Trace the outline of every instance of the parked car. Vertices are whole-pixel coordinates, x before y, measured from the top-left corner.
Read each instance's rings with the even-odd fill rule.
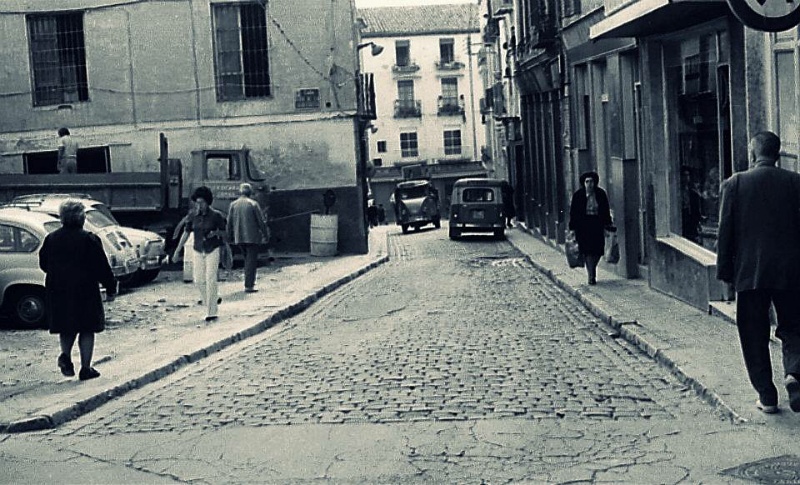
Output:
[[[401,226],[403,233],[407,233],[411,226],[416,230],[428,224],[433,224],[436,229],[441,228],[441,219],[440,204],[438,192],[428,180],[411,180],[398,183],[392,195],[391,200],[394,206],[396,220],[397,224]]]
[[[18,324],[27,328],[36,328],[44,326],[45,316],[44,283],[45,275],[39,266],[39,251],[46,235],[61,227],[60,220],[47,214],[31,212],[21,208],[0,208],[0,312],[11,317]]]
[[[12,205],[28,207],[32,210],[47,213],[57,217],[60,204],[68,198],[77,200],[83,203],[86,209],[86,218],[85,229],[100,235],[107,246],[107,238],[116,251],[118,246],[122,248],[131,247],[137,260],[134,270],[115,273],[122,284],[128,286],[150,282],[158,276],[166,256],[164,238],[154,232],[123,226],[118,223],[107,206],[102,202],[84,194],[36,194],[16,197],[12,201]],[[117,261],[129,261],[130,255],[117,257]],[[115,253],[106,246],[106,252],[110,255]],[[105,233],[106,238],[102,237]]]
[[[465,178],[457,180],[454,184],[452,193],[449,223],[449,237],[456,240],[465,232],[492,232],[496,238],[500,239],[504,237],[506,219],[503,210],[503,180],[482,178]]]

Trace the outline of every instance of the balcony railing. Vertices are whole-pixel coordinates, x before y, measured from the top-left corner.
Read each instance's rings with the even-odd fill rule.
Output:
[[[394,112],[394,118],[420,118],[422,114],[421,104],[421,100],[409,100],[401,99],[395,101]]]
[[[372,73],[366,74],[359,74],[357,82],[358,110],[358,115],[363,118],[373,120],[377,118],[375,99],[374,78]]]
[[[421,67],[413,61],[409,61],[408,63],[402,65],[398,64],[393,65],[392,69],[394,73],[412,73],[418,71]]]
[[[459,70],[465,67],[464,63],[458,61],[452,60],[448,61],[440,60],[435,63],[438,70],[448,71]]]
[[[463,95],[459,97],[452,96],[445,97],[439,95],[438,102],[438,115],[443,116],[464,115],[464,104]]]
[[[500,16],[509,13],[513,12],[513,0],[493,0],[493,6],[494,12],[492,13],[496,16]]]

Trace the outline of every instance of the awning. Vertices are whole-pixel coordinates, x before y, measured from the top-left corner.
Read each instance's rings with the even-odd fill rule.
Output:
[[[618,37],[639,37],[678,31],[725,15],[729,12],[726,2],[717,0],[638,0],[613,13],[594,25],[590,29],[590,39],[594,40],[598,39]]]

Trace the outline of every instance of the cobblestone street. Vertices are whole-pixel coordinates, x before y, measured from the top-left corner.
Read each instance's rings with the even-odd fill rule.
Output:
[[[492,483],[524,480],[543,483],[671,483],[704,481],[738,483],[735,478],[720,476],[718,440],[760,447],[758,434],[724,420],[664,368],[625,341],[537,270],[510,243],[482,238],[448,241],[446,230],[390,235],[390,261],[324,298],[297,317],[107,405],[56,430],[5,439],[4,444],[46,444],[75,460],[121,466],[144,481],[249,482],[283,483],[320,479],[351,483],[396,482]]]

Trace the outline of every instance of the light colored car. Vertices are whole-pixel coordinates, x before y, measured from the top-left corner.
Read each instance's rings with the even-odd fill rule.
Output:
[[[134,250],[137,263],[134,271],[116,275],[122,284],[127,286],[150,282],[158,276],[166,256],[164,238],[154,232],[123,226],[118,223],[107,206],[103,202],[81,194],[35,194],[16,197],[12,201],[13,205],[23,205],[33,210],[50,214],[57,217],[60,204],[68,198],[82,202],[86,209],[86,229],[97,234],[116,234],[108,240],[115,246],[131,246]],[[107,248],[107,254],[111,254]]]
[[[27,328],[43,327],[45,319],[45,308],[44,289],[45,275],[39,266],[39,251],[46,235],[61,227],[61,221],[45,213],[35,213],[19,208],[0,208],[0,309],[3,313],[12,317],[17,324]]]

